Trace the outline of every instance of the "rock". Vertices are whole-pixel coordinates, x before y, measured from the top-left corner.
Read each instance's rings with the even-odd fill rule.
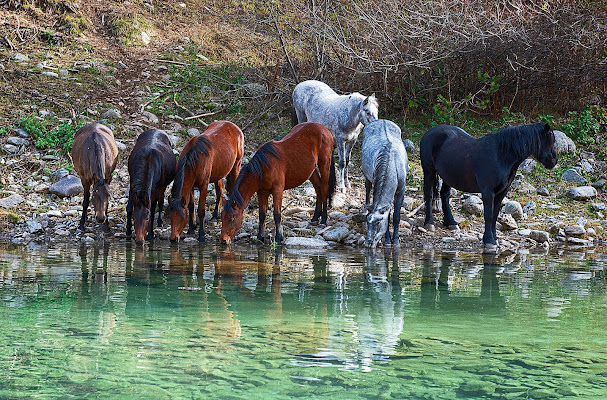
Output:
[[[535,202],[533,201],[528,201],[522,209],[523,213],[527,214],[531,214],[535,212],[537,208],[537,206]]]
[[[537,163],[538,162],[531,158],[528,158],[521,163],[518,169],[519,170],[525,173],[531,173],[533,169],[537,164]]]
[[[537,190],[537,193],[542,196],[549,196],[549,192],[547,188],[544,187]]]
[[[594,203],[593,202],[592,207],[595,211],[604,210],[605,210],[606,206],[605,203]]]
[[[587,151],[582,151],[580,154],[580,159],[583,160],[591,160],[595,159],[595,154],[591,152]]]
[[[574,142],[564,133],[558,130],[554,130],[555,142],[554,146],[557,153],[574,153],[576,150],[576,146]]]
[[[520,221],[523,217],[523,211],[522,207],[520,203],[516,201],[507,201],[503,206],[501,210],[502,213],[509,214],[515,219],[513,220]]]
[[[28,146],[30,145],[30,141],[24,138],[18,137],[9,137],[6,142],[15,146]]]
[[[409,139],[407,139],[403,141],[403,144],[406,150],[406,151],[410,153],[415,151],[416,147],[414,143]]]
[[[56,182],[69,175],[69,171],[67,169],[63,168],[59,168],[50,175],[50,178],[52,182]]]
[[[141,33],[141,39],[144,45],[146,45],[146,46],[150,43],[151,39],[147,33],[143,31]]]
[[[49,210],[46,214],[48,217],[61,218],[63,217],[63,213],[59,210]]]
[[[265,95],[267,92],[266,88],[264,85],[257,83],[247,83],[242,86],[243,89],[246,95],[252,97],[259,97]]]
[[[597,190],[591,186],[582,186],[578,187],[571,188],[565,193],[568,197],[574,200],[587,200],[596,197],[598,194]]]
[[[108,110],[104,112],[101,116],[102,118],[110,120],[121,119],[122,117],[120,111],[116,109],[108,109]]]
[[[43,229],[42,225],[38,222],[33,220],[26,222],[26,230],[31,234],[41,231]]]
[[[524,194],[532,194],[537,192],[535,191],[537,191],[535,187],[527,182],[522,182],[521,186],[518,189],[518,191]]]
[[[194,128],[190,128],[187,130],[187,134],[189,137],[193,137],[196,136],[200,134],[200,131],[198,129]]]
[[[527,237],[529,237],[531,233],[531,229],[522,229],[518,231],[519,235]]]
[[[577,170],[572,168],[566,171],[562,174],[561,179],[566,182],[573,183],[585,183],[588,181],[583,177],[581,176]]]
[[[34,191],[37,193],[44,193],[48,191],[49,187],[49,185],[42,183],[40,184],[39,184],[34,187]]]
[[[118,61],[117,65],[119,69],[120,68],[123,69],[127,69],[127,65],[122,62],[123,61]]]
[[[68,175],[57,182],[50,186],[49,191],[50,193],[55,194],[60,197],[71,197],[79,194],[83,192],[83,187],[80,179],[72,175]]]
[[[55,230],[55,234],[59,236],[67,236],[71,233],[69,231],[62,228]]]
[[[158,124],[159,122],[159,118],[154,114],[148,111],[143,111],[142,115],[145,121],[152,124]]]
[[[3,148],[6,152],[10,154],[14,154],[18,152],[19,151],[19,147],[16,146],[11,144],[5,144],[3,147]]]
[[[21,53],[15,53],[14,55],[9,58],[13,61],[20,62],[25,62],[29,61],[29,57],[28,56]]]
[[[295,248],[318,248],[316,249],[325,248],[328,246],[328,242],[324,240],[315,238],[299,237],[290,237],[286,239],[284,244],[286,247]]]
[[[9,196],[4,198],[0,198],[0,207],[7,209],[10,209],[15,207],[25,201],[25,200],[21,195],[17,194],[13,194]]]
[[[57,78],[60,76],[56,73],[51,71],[45,71],[41,72],[41,75],[53,78]]]
[[[337,227],[324,232],[323,235],[324,239],[328,241],[338,242],[342,242],[348,235],[350,233],[349,229],[348,229],[344,227]]]
[[[576,220],[576,225],[581,225],[579,226],[585,227],[587,225],[588,221],[585,217],[581,217]]]
[[[532,239],[540,243],[548,242],[550,238],[550,236],[548,232],[539,230],[531,230],[529,236]]]
[[[595,187],[597,189],[602,189],[606,186],[605,185],[607,182],[604,178],[602,178],[598,180],[597,181],[592,183],[591,186]]]
[[[594,173],[594,169],[593,167],[588,160],[584,159],[582,159],[577,165],[586,173],[587,173],[591,174]]]
[[[570,244],[586,246],[591,246],[593,245],[593,241],[575,237],[567,237],[567,242]]]
[[[481,198],[475,195],[471,195],[463,202],[463,206],[464,210],[471,214],[476,215],[483,215],[484,209],[483,203]]]
[[[19,137],[27,139],[31,136],[28,134],[28,132],[21,128],[12,128],[13,132]]]
[[[43,161],[56,161],[60,159],[56,156],[51,154],[46,154],[48,155],[44,155],[42,158]]]
[[[578,237],[582,236],[587,233],[586,232],[585,228],[581,225],[575,224],[576,225],[571,225],[564,228],[565,233],[567,236],[571,236]]]
[[[123,143],[119,141],[115,141],[119,151],[122,152],[126,151],[127,150],[127,146]]]
[[[503,213],[501,213],[498,217],[498,222],[500,222],[501,226],[501,230],[506,231],[514,230],[518,228],[517,222],[515,220],[511,214]]]
[[[174,148],[176,147],[179,141],[179,137],[175,135],[168,135],[171,146]]]

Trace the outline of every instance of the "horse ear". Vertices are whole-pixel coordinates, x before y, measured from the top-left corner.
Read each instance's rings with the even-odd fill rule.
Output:
[[[371,96],[368,97],[373,98],[375,98],[376,97],[374,92]]]
[[[367,105],[369,100],[369,97],[366,97],[363,103],[363,105]]]
[[[552,131],[551,130],[551,128],[549,123],[545,123],[544,128],[546,132]]]

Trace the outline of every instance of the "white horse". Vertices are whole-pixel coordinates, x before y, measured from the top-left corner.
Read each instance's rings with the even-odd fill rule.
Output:
[[[309,80],[298,84],[293,91],[293,100],[292,119],[293,125],[304,122],[317,122],[327,127],[332,134],[338,151],[339,159],[338,177],[340,190],[345,191],[346,187],[350,187],[347,175],[347,168],[349,164],[352,149],[363,127],[373,121],[378,119],[378,103],[374,94],[366,97],[358,93],[352,93],[348,95],[339,95],[323,82],[313,80]]]

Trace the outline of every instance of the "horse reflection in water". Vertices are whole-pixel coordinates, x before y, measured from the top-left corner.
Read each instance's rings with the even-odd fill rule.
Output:
[[[326,348],[311,354],[299,354],[298,362],[304,365],[314,365],[337,364],[349,369],[369,370],[374,363],[387,361],[394,352],[403,329],[404,305],[399,277],[398,254],[387,250],[383,254],[378,252],[370,252],[365,255],[365,267],[363,275],[357,267],[352,268],[334,260],[319,259],[315,263],[314,270],[316,278],[315,285],[331,286],[335,288],[327,293],[326,316],[327,329]]]

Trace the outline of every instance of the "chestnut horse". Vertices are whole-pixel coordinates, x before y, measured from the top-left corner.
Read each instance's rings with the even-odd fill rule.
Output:
[[[227,176],[227,189],[230,194],[239,172],[244,151],[244,136],[241,130],[234,124],[228,121],[216,121],[209,125],[203,134],[195,136],[188,142],[180,154],[178,166],[171,194],[171,200],[166,211],[171,221],[171,241],[178,240],[186,224],[186,209],[189,213],[189,226],[188,235],[195,232],[194,217],[193,219],[194,205],[193,190],[195,186],[200,192],[200,196],[198,208],[198,217],[200,225],[198,239],[201,243],[205,241],[204,221],[207,190],[210,182],[214,182],[216,194],[216,206],[212,218],[218,218],[218,212],[223,195],[223,178]]]
[[[104,125],[96,123],[86,124],[75,133],[71,155],[74,167],[80,176],[84,190],[83,208],[79,228],[81,232],[85,230],[89,202],[91,199],[94,207],[97,223],[103,223],[103,232],[109,232],[107,213],[110,198],[109,185],[112,179],[112,173],[116,166],[118,158],[118,149],[112,131]],[[92,199],[90,189],[92,185]]]
[[[327,128],[317,123],[302,123],[297,125],[281,141],[269,141],[259,148],[249,163],[244,166],[237,179],[232,192],[221,214],[222,226],[220,238],[223,243],[230,244],[232,239],[242,224],[244,210],[254,193],[258,193],[259,211],[259,228],[257,237],[262,243],[264,239],[264,226],[268,204],[269,195],[273,196],[273,207],[276,230],[275,241],[281,245],[283,237],[281,223],[282,192],[300,185],[309,179],[314,187],[317,197],[316,206],[312,221],[314,222],[321,218],[321,223],[326,224],[328,207],[335,191],[336,182],[334,161],[332,157],[333,137]]]
[[[142,244],[147,230],[148,232],[147,240],[153,241],[153,221],[156,207],[158,203],[158,226],[162,226],[162,209],[164,201],[164,195],[166,188],[175,176],[176,160],[172,150],[168,135],[164,132],[156,129],[150,129],[140,134],[137,139],[128,161],[128,168],[130,179],[130,185],[128,201],[126,209],[127,216],[126,234],[129,238],[132,234],[131,226],[134,219],[135,237],[137,244]]]

